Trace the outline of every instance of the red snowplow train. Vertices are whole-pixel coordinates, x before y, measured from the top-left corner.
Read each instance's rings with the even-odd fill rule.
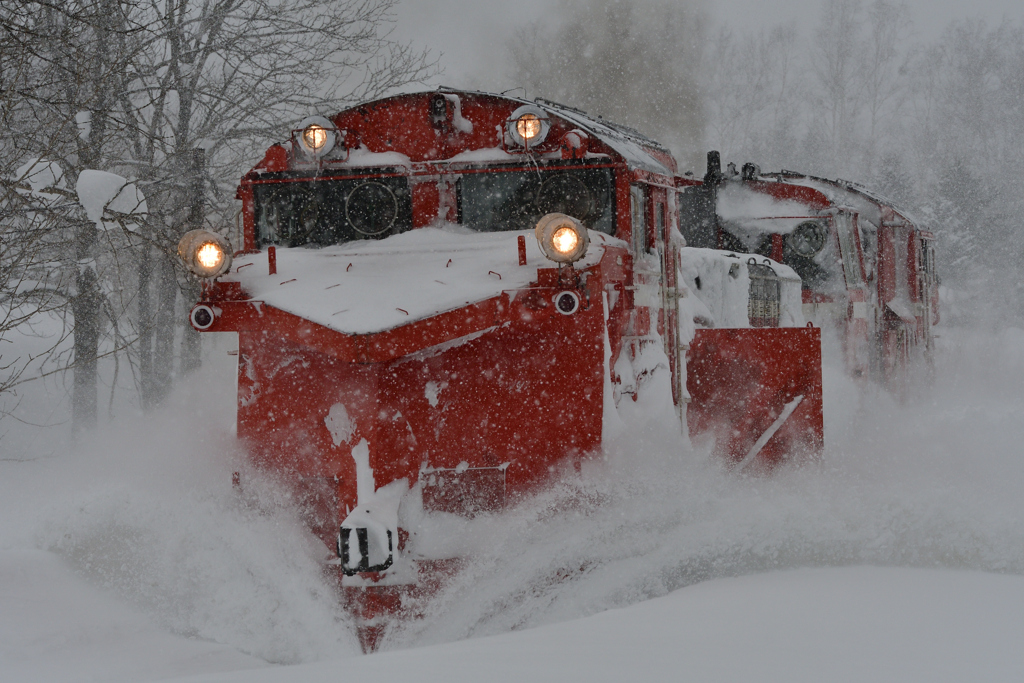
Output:
[[[787,173],[765,176],[748,165],[741,175],[723,172],[713,152],[703,183],[681,173],[668,150],[640,133],[551,102],[446,90],[390,97],[306,121],[241,179],[242,231],[238,253],[218,234],[196,230],[182,238],[178,253],[204,285],[189,320],[198,331],[238,333],[238,432],[255,468],[276,475],[300,502],[311,530],[332,549],[344,599],[356,618],[364,649],[374,650],[390,618],[410,616],[471,549],[433,539],[428,531],[449,520],[496,514],[595,456],[639,399],[674,407],[683,434],[706,443],[732,467],[766,471],[785,461],[814,457],[823,449],[821,328],[840,332],[851,373],[898,377],[918,350],[930,350],[935,308],[930,236],[886,202],[854,186]]]

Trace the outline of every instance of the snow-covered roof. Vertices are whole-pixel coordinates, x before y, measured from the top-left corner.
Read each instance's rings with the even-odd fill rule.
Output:
[[[598,138],[623,157],[626,162],[634,167],[664,175],[672,176],[675,172],[652,154],[652,149],[671,158],[671,152],[660,143],[629,127],[599,118],[593,118],[584,111],[541,98],[530,100],[476,91],[474,94],[498,97],[522,104],[537,107],[553,115],[570,122],[577,127]]]
[[[221,280],[238,282],[252,298],[345,334],[362,334],[382,331],[500,295],[504,291],[524,288],[537,280],[537,268],[556,265],[543,256],[532,231],[480,233],[452,224],[439,228],[421,228],[379,240],[360,241],[319,249],[277,247],[277,275],[269,275],[267,251],[237,258],[232,272]],[[591,247],[577,268],[598,264],[606,244],[625,245],[621,240],[591,230]],[[526,236],[527,266],[519,266],[518,236]]]
[[[897,206],[891,201],[880,194],[858,184],[839,180],[831,180],[809,176],[777,174],[778,181],[812,188],[822,193],[836,207],[847,208],[857,211],[861,217],[878,227],[882,221],[882,207],[888,207],[905,220],[920,227],[921,222],[904,209]]]
[[[594,119],[575,109],[558,107],[547,101],[537,101],[536,105],[555,115],[567,120],[600,139],[626,160],[631,166],[663,175],[674,176],[674,171],[666,166],[652,154],[649,148],[654,148],[666,155],[671,153],[655,141],[630,128],[601,120]]]
[[[504,150],[498,140],[491,137],[490,128],[478,120],[472,120],[473,115],[464,112],[460,102],[460,95],[505,102],[510,106],[525,105],[542,111],[554,118],[563,120],[571,128],[579,129],[601,142],[620,156],[631,167],[669,176],[675,175],[671,152],[660,143],[629,127],[592,117],[585,112],[544,99],[530,100],[484,92],[455,90],[437,90],[456,106],[453,123],[462,133],[475,131],[485,137],[478,137],[474,147],[460,151],[449,159],[431,159],[431,161],[470,162],[520,161],[525,155],[516,150]],[[362,150],[354,149],[343,165],[364,166],[382,162]],[[354,110],[372,109],[386,102],[435,94],[435,92],[396,95],[341,112],[338,117]],[[391,161],[387,165],[402,165],[397,161]],[[485,138],[488,144],[480,144]]]

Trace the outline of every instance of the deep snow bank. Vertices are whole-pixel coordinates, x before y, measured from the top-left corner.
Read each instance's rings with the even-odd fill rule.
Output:
[[[991,336],[942,331],[937,383],[905,407],[872,388],[860,389],[844,377],[834,356],[826,370],[827,451],[823,463],[760,479],[724,473],[705,453],[688,451],[668,425],[655,423],[619,434],[605,461],[588,467],[582,478],[564,482],[510,513],[482,544],[477,559],[438,599],[425,619],[389,636],[390,649],[465,639],[567,621],[663,596],[707,580],[803,566],[895,565],[1024,574],[1024,501],[1018,492],[1024,473],[1020,444],[1024,442],[1024,332],[1012,328]],[[157,415],[127,419],[74,450],[26,461],[0,461],[0,573],[4,580],[2,628],[22,655],[15,670],[10,649],[1,649],[0,673],[15,671],[38,680],[53,662],[66,662],[67,679],[134,680],[276,663],[348,658],[357,653],[352,632],[318,569],[326,550],[305,534],[287,498],[266,481],[245,501],[231,492],[230,473],[240,465],[230,428],[233,410],[233,360],[221,350]],[[140,651],[149,651],[150,670],[109,666],[125,654],[115,634],[137,631]],[[357,671],[363,663],[323,663],[323,671]],[[92,656],[76,660],[70,641],[90,643]],[[59,617],[62,602],[75,612],[72,619]],[[836,628],[851,612],[836,608]],[[75,579],[55,590],[69,572]]]
[[[854,567],[841,569],[806,569],[706,582],[651,601],[581,619],[503,635],[364,657],[342,663],[327,663],[188,678],[189,683],[271,683],[336,681],[343,675],[350,680],[403,681],[450,683],[553,681],[619,682],[641,678],[649,680],[831,682],[956,683],[971,680],[1010,682],[1024,676],[1024,658],[1018,645],[1024,632],[1019,616],[1024,606],[1024,578],[970,572]]]
[[[0,570],[32,575],[33,556],[7,554],[42,549],[58,559],[59,566],[116,604],[127,603],[165,632],[223,644],[268,662],[295,662],[357,654],[358,645],[321,569],[328,550],[306,532],[287,497],[272,482],[256,480],[243,500],[231,488],[231,474],[244,466],[234,435],[234,360],[221,347],[211,354],[201,373],[187,382],[158,414],[121,419],[74,448],[36,459],[0,462]],[[49,601],[46,590],[28,587],[23,592],[44,603]],[[16,612],[1,610],[5,618],[19,619]],[[53,630],[60,635],[67,624],[57,622]]]

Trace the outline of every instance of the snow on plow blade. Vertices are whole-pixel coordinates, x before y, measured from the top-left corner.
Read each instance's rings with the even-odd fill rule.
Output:
[[[823,448],[823,417],[820,328],[798,328],[701,329],[697,331],[689,350],[687,387],[691,398],[687,413],[689,428],[696,441],[711,439],[716,453],[738,468],[771,469],[785,461],[816,456]]]

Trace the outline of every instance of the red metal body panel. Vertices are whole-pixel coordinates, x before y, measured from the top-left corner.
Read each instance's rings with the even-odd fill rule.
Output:
[[[823,414],[820,339],[820,328],[753,328],[749,329],[698,329],[688,353],[688,389],[692,399],[687,413],[692,433],[714,436],[717,450],[734,463],[769,469],[789,458],[816,456],[823,446]],[[800,397],[800,402],[765,443],[755,451],[755,444],[780,418],[785,406]]]
[[[804,186],[784,183],[766,182],[756,182],[749,185],[750,189],[770,196],[777,200],[788,200],[795,201],[805,204],[812,210],[825,210],[831,207],[831,203],[823,193],[813,188]]]
[[[549,467],[569,456],[570,465],[600,445],[603,392],[603,307],[598,303],[581,306],[570,326],[549,302],[558,289],[538,288],[509,294],[501,324],[492,316],[473,326],[487,331],[478,337],[447,349],[437,349],[438,337],[424,336],[423,330],[399,328],[363,338],[347,348],[336,339],[342,336],[308,322],[306,334],[285,316],[265,307],[262,329],[240,331],[238,434],[249,446],[257,464],[272,471],[293,473],[313,480],[321,490],[324,482],[336,482],[332,518],[318,525],[329,545],[346,510],[355,506],[355,472],[350,447],[366,438],[377,488],[404,477],[412,485],[418,481],[421,468],[454,469],[463,462],[471,468],[499,468],[507,497],[512,500],[549,475]],[[335,445],[323,419],[335,403],[343,403],[355,426],[350,441]],[[464,336],[446,327],[443,334],[449,340]],[[406,344],[397,344],[394,337],[401,336]]]

